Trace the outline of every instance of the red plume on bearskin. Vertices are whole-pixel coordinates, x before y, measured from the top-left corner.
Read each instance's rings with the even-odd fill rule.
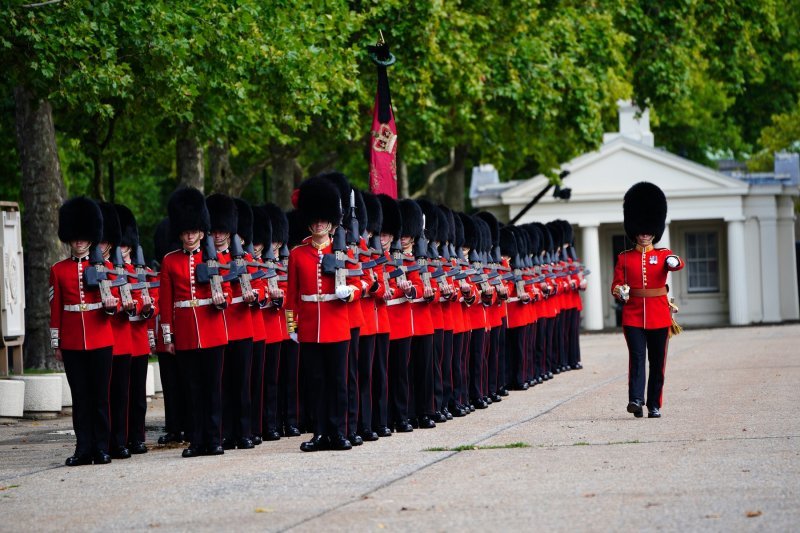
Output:
[[[74,241],[85,240],[95,244],[101,241],[103,233],[103,219],[101,210],[95,201],[84,196],[79,196],[68,200],[59,208],[59,217],[58,236],[60,241],[67,243]]]
[[[632,186],[625,194],[623,204],[624,227],[626,234],[631,241],[636,242],[636,235],[649,234],[654,236],[653,243],[657,243],[661,238],[664,232],[667,213],[667,202],[663,191],[655,184],[643,181]]]

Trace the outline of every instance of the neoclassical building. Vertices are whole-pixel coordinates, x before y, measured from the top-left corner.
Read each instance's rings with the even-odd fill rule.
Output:
[[[749,180],[735,178],[654,147],[647,110],[639,116],[631,105],[620,102],[620,133],[606,134],[601,148],[563,164],[561,170],[570,171],[563,186],[571,188],[571,200],[565,201],[547,195],[523,216],[518,223],[564,219],[572,223],[576,234],[576,246],[581,257],[591,271],[589,287],[584,295],[584,327],[591,331],[619,325],[619,308],[609,290],[616,254],[632,245],[624,237],[621,200],[628,188],[638,181],[651,181],[663,189],[668,201],[667,228],[658,246],[669,247],[685,259],[687,268],[670,279],[670,292],[680,310],[678,321],[683,325],[695,326],[775,323],[799,318],[794,202],[799,193],[796,174],[777,174],[768,179]],[[547,178],[540,176],[509,184],[472,185],[473,207],[493,211],[502,220],[509,220],[522,210],[529,201],[547,185]]]

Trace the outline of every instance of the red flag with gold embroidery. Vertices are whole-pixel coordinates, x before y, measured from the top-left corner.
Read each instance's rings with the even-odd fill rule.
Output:
[[[395,63],[395,58],[390,52],[382,38],[378,45],[369,47],[370,57],[377,66],[378,76],[378,85],[374,104],[373,117],[370,139],[370,190],[376,194],[382,193],[397,199],[397,170],[396,163],[397,141],[397,131],[391,101],[387,71],[387,67]]]

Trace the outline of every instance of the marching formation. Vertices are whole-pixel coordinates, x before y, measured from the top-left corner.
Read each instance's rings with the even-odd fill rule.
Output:
[[[158,443],[188,442],[182,456],[217,455],[231,448],[249,449],[266,441],[312,434],[299,448],[304,451],[344,450],[399,433],[431,428],[500,402],[509,390],[527,390],[566,370],[580,369],[579,321],[586,271],[574,251],[572,226],[564,220],[515,226],[502,224],[490,213],[464,214],[426,200],[399,199],[353,189],[344,175],[332,172],[309,178],[293,194],[293,210],[286,213],[273,204],[258,206],[220,194],[205,195],[192,188],[177,189],[168,200],[168,216],[156,228],[154,270],[145,264],[135,218],[128,208],[79,197],[67,201],[59,211],[59,239],[70,246],[71,256],[50,268],[51,340],[57,359],[63,360],[73,395],[73,420],[78,445],[66,465],[101,464],[145,452],[145,379],[149,354],[158,354],[165,403],[166,431]]]

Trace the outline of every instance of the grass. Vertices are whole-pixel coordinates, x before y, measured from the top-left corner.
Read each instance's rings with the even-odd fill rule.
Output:
[[[468,451],[485,450],[504,449],[527,448],[531,448],[530,444],[523,442],[515,442],[503,445],[485,445],[481,446],[471,445],[464,445],[453,447],[434,447],[425,449],[422,451],[435,452],[452,451],[457,452]]]

